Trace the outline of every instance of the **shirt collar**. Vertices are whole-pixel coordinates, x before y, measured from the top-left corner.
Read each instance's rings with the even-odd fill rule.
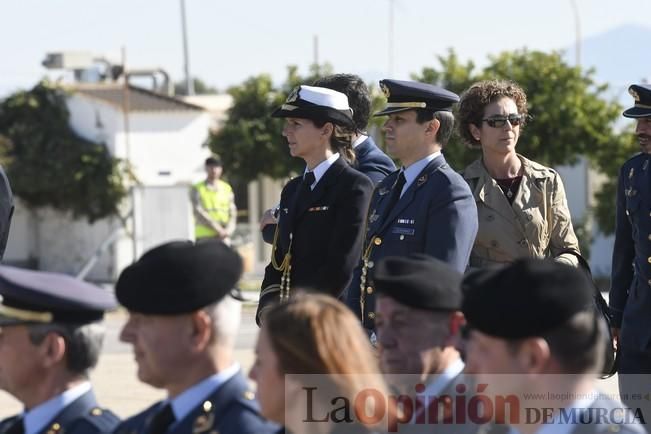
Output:
[[[172,409],[175,416],[176,423],[182,420],[207,397],[212,394],[227,381],[236,375],[240,370],[240,365],[235,362],[232,366],[211,376],[192,386],[171,400]],[[162,402],[161,406],[165,405],[169,400]]]
[[[430,405],[432,400],[436,399],[450,382],[462,372],[465,366],[464,362],[459,358],[452,363],[440,374],[436,374],[434,381],[430,382],[422,393],[418,395],[425,405]],[[412,419],[412,423],[414,423],[422,412],[427,407],[423,407],[419,412],[415,412]]]
[[[80,397],[91,390],[91,382],[85,381],[60,394],[24,413],[24,420],[25,434],[36,434],[40,432],[60,414],[67,406]]]
[[[333,155],[316,166],[312,171],[314,173],[315,179],[314,183],[311,185],[311,189],[313,190],[325,173],[330,167],[339,157],[339,153],[334,153]],[[309,170],[306,168],[304,173],[307,173]]]
[[[360,134],[358,138],[352,143],[352,148],[354,149],[366,140],[368,139],[368,136],[363,134]]]
[[[403,187],[401,195],[406,191],[416,178],[429,163],[436,158],[441,155],[441,151],[437,151],[422,159],[415,162],[408,167],[403,169],[404,176],[406,181]]]
[[[424,395],[430,397],[438,397],[438,396],[452,380],[462,372],[465,366],[464,362],[459,358],[452,363],[440,374],[436,375],[435,380],[428,384],[424,392]]]

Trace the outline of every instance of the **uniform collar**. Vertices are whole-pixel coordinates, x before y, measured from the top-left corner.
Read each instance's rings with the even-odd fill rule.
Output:
[[[406,168],[402,169],[406,181],[402,190],[402,193],[404,193],[428,164],[436,158],[441,155],[441,151],[436,151],[422,159],[417,161]]]
[[[360,134],[358,138],[352,143],[352,148],[354,149],[368,139],[368,136],[363,134]]]
[[[89,381],[84,381],[60,394],[24,413],[24,420],[25,434],[36,434],[44,430],[47,425],[69,405],[74,401],[91,390],[91,385]]]
[[[177,423],[181,421],[205,399],[216,391],[221,386],[237,374],[240,370],[240,365],[235,362],[232,366],[205,379],[186,390],[171,400],[171,406]],[[161,403],[161,408],[169,401],[169,399]]]
[[[428,384],[423,394],[429,397],[438,397],[448,384],[457,376],[462,372],[465,366],[464,362],[459,358],[451,363],[442,373],[435,376],[435,380]]]
[[[310,186],[313,191],[319,181],[334,162],[338,160],[340,156],[340,153],[335,153],[330,157],[317,165],[312,171],[314,173],[315,179],[314,183]],[[306,167],[304,174],[309,171]]]

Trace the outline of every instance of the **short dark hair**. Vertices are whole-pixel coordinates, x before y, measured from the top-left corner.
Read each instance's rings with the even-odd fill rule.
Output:
[[[447,144],[454,130],[454,116],[451,112],[445,111],[440,111],[434,112],[423,109],[415,109],[417,116],[416,120],[420,124],[431,121],[434,119],[438,120],[440,124],[436,137],[437,143],[443,147]]]
[[[39,345],[49,333],[56,333],[63,337],[67,346],[65,354],[66,366],[69,371],[77,375],[88,376],[90,370],[96,366],[101,349],[105,332],[105,326],[97,323],[93,323],[81,325],[57,323],[52,323],[48,324],[37,324],[29,326],[29,337],[32,344]]]
[[[205,161],[205,165],[208,166],[222,167],[222,163],[220,158],[216,157],[208,157]]]
[[[605,337],[608,332],[605,323],[592,311],[587,310],[575,314],[563,324],[545,333],[541,337],[548,343],[552,357],[558,361],[565,373],[570,374],[582,374],[596,371],[602,367],[605,350]],[[515,354],[518,350],[524,339],[507,340],[509,350]]]
[[[349,105],[353,111],[353,121],[358,132],[365,132],[368,123],[371,109],[371,100],[368,88],[364,82],[359,76],[352,74],[333,74],[316,80],[312,85],[331,89],[343,93],[348,97]]]

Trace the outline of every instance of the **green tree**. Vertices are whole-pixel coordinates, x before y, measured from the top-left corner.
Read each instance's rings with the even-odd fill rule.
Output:
[[[6,168],[14,193],[30,207],[50,206],[61,211],[70,211],[76,217],[85,217],[91,222],[117,213],[119,203],[126,194],[118,160],[111,157],[104,145],[93,143],[76,136],[69,126],[69,114],[66,107],[64,91],[44,81],[28,91],[20,91],[0,102],[0,157]]]
[[[614,234],[615,226],[616,196],[619,170],[625,161],[629,159],[632,155],[639,151],[639,147],[635,139],[632,128],[629,127],[616,137],[610,145],[595,150],[591,158],[597,168],[605,175],[605,179],[600,188],[595,194],[596,198],[596,204],[592,211],[601,231],[605,234]]]
[[[295,66],[288,67],[287,80],[279,87],[275,87],[270,76],[265,74],[249,78],[241,85],[230,88],[229,92],[233,97],[233,105],[228,112],[228,119],[221,130],[210,134],[207,143],[212,152],[220,156],[226,168],[230,178],[238,182],[245,183],[255,179],[260,175],[266,175],[278,179],[288,176],[291,172],[298,171],[303,165],[303,161],[290,157],[286,141],[282,135],[283,120],[269,116],[275,109],[280,106],[294,87],[303,83],[311,83],[318,77],[332,73],[332,68],[328,65],[312,65],[308,75],[304,77],[299,75],[298,70]]]
[[[475,71],[473,62],[461,64],[453,50],[449,50],[447,56],[438,58],[439,68],[426,68],[414,79],[439,85],[459,93],[466,89],[475,81],[489,79],[508,79],[517,82],[527,93],[530,120],[521,135],[518,144],[518,152],[540,163],[552,166],[575,163],[581,155],[587,156],[591,163],[608,177],[603,189],[596,195],[599,201],[595,214],[599,227],[606,233],[611,233],[614,219],[612,177],[630,152],[630,147],[623,146],[625,141],[620,134],[616,133],[615,124],[621,116],[621,108],[616,102],[606,99],[607,86],[595,83],[593,70],[585,70],[567,65],[559,52],[546,53],[522,49],[489,57],[489,64],[481,71]],[[454,167],[461,169],[481,155],[479,150],[469,149],[456,134],[444,151]]]

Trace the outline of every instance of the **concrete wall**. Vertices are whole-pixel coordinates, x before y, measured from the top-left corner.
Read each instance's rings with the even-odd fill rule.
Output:
[[[146,112],[130,114],[129,151],[129,159],[138,178],[142,184],[152,186],[172,185],[182,183],[191,183],[205,177],[204,161],[210,154],[209,149],[203,145],[208,135],[210,119],[206,113],[196,112]],[[116,155],[120,158],[127,158],[127,149],[124,133],[117,133],[116,138]]]
[[[204,176],[203,162],[210,153],[203,145],[208,136],[211,120],[207,112],[191,111],[130,112],[128,120],[129,126],[128,138],[124,131],[125,120],[121,110],[107,103],[79,94],[73,94],[68,99],[71,126],[76,133],[91,141],[105,143],[113,156],[129,161],[139,182],[144,185],[170,185],[195,182]]]
[[[193,226],[188,191],[190,184],[204,178],[203,162],[210,152],[203,145],[208,133],[210,119],[208,113],[196,111],[129,113],[130,131],[128,137],[123,133],[124,117],[120,110],[107,103],[74,93],[68,99],[71,126],[76,133],[91,141],[105,143],[112,155],[125,160],[128,156],[140,184],[134,188],[122,207],[125,216],[133,209],[134,219],[128,219],[126,229],[118,218],[109,218],[90,224],[84,219],[73,219],[71,215],[50,209],[29,210],[18,200],[5,256],[5,262],[71,274],[78,273],[103,242],[121,228],[116,240],[100,256],[88,275],[89,280],[106,281],[114,280],[122,269],[149,248],[172,239],[187,239],[193,237]],[[135,244],[132,235],[135,224]]]
[[[594,199],[594,194],[600,187],[603,178],[589,167],[587,159],[581,158],[575,166],[560,166],[556,168],[561,176],[564,184],[573,221],[576,224],[581,222],[585,218]],[[611,236],[607,237],[600,233],[599,228],[592,224],[590,229],[593,235],[590,252],[590,266],[595,277],[609,277],[611,268],[612,253],[615,239]]]
[[[121,111],[119,111],[113,106],[100,100],[91,99],[79,94],[71,94],[67,100],[67,105],[70,115],[69,123],[72,129],[80,136],[90,141],[97,143],[104,143],[112,155],[115,155],[115,133],[121,129],[123,124]]]
[[[118,229],[117,240],[103,252],[87,276],[88,280],[103,281],[114,281],[125,267],[147,250],[166,241],[193,238],[193,225],[187,185],[166,187],[139,187],[134,189],[124,205],[125,210],[135,207],[135,220],[128,219],[126,229],[118,218],[103,219],[91,224],[85,219],[73,219],[70,214],[59,212],[49,208],[32,211],[19,202],[13,219],[5,257],[5,263],[26,266],[34,266],[38,269],[76,275],[99,248]],[[135,246],[131,233],[135,222]]]
[[[80,271],[86,260],[92,255],[95,250],[119,223],[116,219],[104,219],[91,224],[86,219],[75,219],[68,213],[62,213],[50,208],[42,208],[34,211],[26,208],[22,202],[17,201],[4,260],[5,263],[34,267],[43,270],[60,272],[73,275]],[[88,277],[92,280],[109,280],[115,271],[112,255],[108,254],[102,256]]]

